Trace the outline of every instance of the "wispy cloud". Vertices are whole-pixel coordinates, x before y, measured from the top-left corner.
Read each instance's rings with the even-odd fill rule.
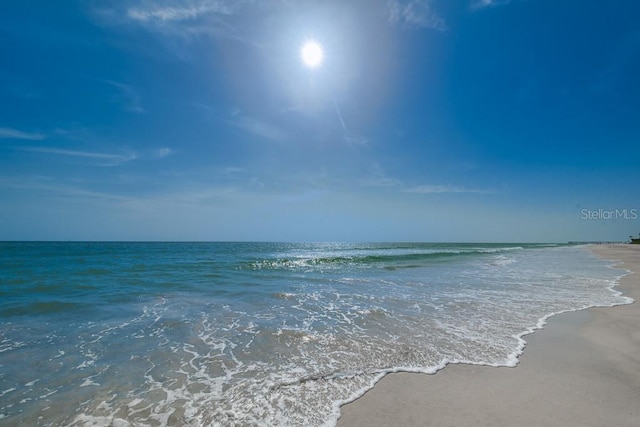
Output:
[[[427,28],[440,31],[447,31],[447,26],[445,20],[433,9],[431,0],[388,0],[387,5],[387,15],[390,23],[411,28]]]
[[[171,148],[165,147],[161,147],[163,148],[155,149],[153,153],[154,157],[159,158],[164,158],[170,155],[174,152]]]
[[[365,145],[369,142],[367,138],[361,135],[356,134],[351,132],[347,132],[343,135],[345,143],[352,145]]]
[[[228,114],[228,116],[224,115],[217,109],[205,104],[195,103],[194,106],[210,112],[215,119],[233,126],[255,135],[269,140],[281,142],[289,138],[287,133],[280,127],[267,120],[250,116],[243,114],[241,110],[237,108],[233,108]]]
[[[252,44],[256,44],[241,34],[236,25],[231,24],[233,16],[239,14],[248,7],[264,7],[263,3],[257,3],[252,0],[167,0],[154,2],[142,0],[129,0],[119,5],[100,6],[93,10],[93,15],[101,24],[111,26],[130,26],[141,27],[154,34],[173,40],[189,41],[200,36],[231,39],[246,42]],[[168,46],[179,56],[185,54],[182,49],[169,43]]]
[[[120,154],[116,154],[95,152],[70,150],[45,147],[20,147],[19,150],[37,153],[59,155],[64,156],[77,157],[98,160],[102,162],[100,166],[116,166],[136,159],[137,157],[136,152],[128,152]]]
[[[286,139],[286,133],[278,127],[268,122],[251,117],[244,116],[246,117],[238,117],[229,121],[229,123],[248,132],[266,139],[274,141],[282,141]]]
[[[376,178],[364,181],[364,186],[377,187],[381,187],[386,188],[398,186],[402,184],[400,180],[392,178],[384,177]]]
[[[362,181],[362,185],[369,187],[375,187],[384,188],[397,187],[402,185],[402,181],[396,178],[391,177],[386,173],[381,165],[376,162],[374,162],[369,165],[367,173],[367,178]]]
[[[95,17],[105,25],[121,25],[141,27],[155,34],[175,40],[188,41],[202,36],[234,40],[259,47],[264,47],[264,38],[255,34],[255,28],[246,17],[254,17],[266,14],[291,13],[295,16],[300,16],[301,9],[296,2],[281,0],[260,1],[252,0],[164,0],[155,2],[144,0],[128,0],[117,6],[101,6],[94,11]],[[386,0],[381,2],[365,1],[357,3],[364,7],[380,7],[390,24],[410,28],[425,28],[441,31],[447,31],[447,24],[433,6],[434,0]],[[336,0],[323,2],[332,8],[351,3]]]
[[[404,190],[402,191],[407,193],[430,194],[458,193],[469,193],[488,194],[495,193],[495,190],[479,189],[474,189],[456,186],[448,185],[429,185],[422,185],[410,188]]]
[[[126,10],[126,15],[129,19],[146,22],[151,21],[182,21],[195,19],[203,15],[212,14],[217,14],[230,15],[239,2],[218,0],[180,1],[166,1],[159,4],[147,4],[131,7]]]
[[[46,135],[39,133],[21,131],[13,128],[0,127],[0,139],[11,139],[34,140],[42,140],[46,138]]]
[[[0,188],[19,190],[39,193],[43,195],[58,197],[62,198],[112,200],[125,202],[131,200],[131,198],[123,195],[114,194],[87,189],[79,187],[77,184],[73,185],[62,183],[56,178],[44,176],[26,176],[4,177],[0,176]]]
[[[144,110],[141,105],[140,97],[136,89],[130,85],[110,80],[100,80],[113,87],[117,90],[117,94],[114,98],[117,102],[121,103],[124,109],[127,111],[135,113],[144,113]]]
[[[354,145],[363,145],[368,143],[367,138],[361,135],[359,135],[348,130],[341,112],[339,107],[337,103],[334,98],[333,102],[336,112],[338,118],[341,125],[344,140],[347,144]]]
[[[223,174],[235,174],[242,173],[246,171],[246,169],[244,168],[233,166],[228,166],[230,167],[226,167],[223,171],[222,170]]]
[[[485,9],[483,8],[499,6],[508,4],[512,1],[510,0],[473,0],[471,4],[471,9],[474,10]]]

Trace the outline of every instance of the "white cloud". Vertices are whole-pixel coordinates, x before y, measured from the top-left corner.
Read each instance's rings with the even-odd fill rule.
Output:
[[[234,39],[241,39],[235,27],[231,26],[226,19],[235,14],[251,0],[234,1],[230,0],[165,0],[161,1],[139,0],[129,0],[119,3],[97,6],[91,12],[93,16],[100,24],[110,26],[132,26],[141,27],[157,35],[168,36],[172,39],[190,40],[194,37],[202,35]],[[175,53],[179,53],[180,49],[175,47]]]
[[[221,117],[216,109],[208,105],[197,103],[194,105],[207,111],[214,113],[213,115],[216,119],[241,129],[247,132],[269,140],[278,141],[283,141],[288,138],[287,134],[282,128],[262,119],[244,115],[240,109],[234,107],[229,114],[230,118],[225,117]]]
[[[376,178],[365,181],[363,184],[367,186],[376,187],[393,187],[401,185],[402,183],[400,180],[392,178],[384,177],[379,177],[381,178]]]
[[[118,102],[122,103],[123,107],[126,111],[137,113],[143,113],[144,111],[141,105],[140,97],[136,90],[133,86],[126,84],[110,80],[101,80],[105,83],[117,89],[119,94],[115,97]]]
[[[23,190],[33,192],[38,192],[52,196],[74,198],[126,201],[131,200],[127,196],[97,191],[80,187],[77,182],[72,185],[70,184],[61,183],[59,178],[55,178],[47,176],[28,175],[26,176],[0,176],[0,188],[7,189]]]
[[[154,151],[153,155],[157,158],[164,158],[170,155],[174,152],[171,148],[166,147],[162,147]]]
[[[46,135],[40,133],[28,132],[21,131],[16,129],[10,128],[0,127],[0,139],[12,139],[35,140],[42,140],[46,138]]]
[[[244,168],[233,166],[229,166],[222,171],[224,175],[225,174],[235,174],[242,173],[246,171]]]
[[[343,137],[344,137],[345,142],[351,145],[364,145],[368,144],[368,140],[366,137],[352,133],[347,131],[344,135]]]
[[[389,22],[393,24],[400,25],[412,28],[427,28],[442,31],[447,30],[446,21],[434,11],[429,0],[388,0],[387,5],[387,14]]]
[[[128,8],[125,15],[131,20],[144,22],[155,21],[180,21],[196,19],[203,15],[214,14],[231,15],[238,2],[217,0],[177,1],[173,0],[159,4],[155,3],[150,4],[146,2],[142,5],[135,7]]]
[[[411,193],[426,194],[433,194],[456,193],[470,193],[489,194],[495,192],[492,190],[470,189],[469,188],[447,185],[429,185],[422,185],[407,189],[403,190],[403,192]]]
[[[244,19],[236,20],[238,16],[258,17],[268,13],[291,12],[298,16],[303,9],[297,3],[284,0],[259,1],[253,0],[164,0],[160,1],[140,0],[129,0],[119,6],[102,6],[93,10],[94,16],[106,25],[136,25],[158,34],[170,36],[175,39],[189,40],[202,35],[236,40],[261,47],[262,39],[249,35],[253,32]],[[447,31],[446,22],[437,12],[433,6],[433,0],[387,0],[379,2],[363,1],[356,3],[364,7],[381,7],[381,13],[386,13],[389,24],[412,28],[426,28],[442,31]],[[339,0],[324,2],[334,7],[343,7],[352,3]],[[307,9],[314,10],[315,6]]]
[[[45,154],[49,154],[85,158],[104,161],[99,165],[104,166],[116,166],[136,159],[137,157],[136,153],[132,152],[128,152],[121,154],[115,154],[95,152],[80,151],[43,147],[22,147],[18,150]]]
[[[286,133],[278,127],[270,123],[250,117],[239,117],[232,119],[229,123],[248,132],[266,139],[276,141],[282,141],[287,138]]]
[[[511,2],[511,0],[474,0],[471,4],[471,8],[472,10],[476,10],[483,9],[489,7],[493,7],[507,4]]]

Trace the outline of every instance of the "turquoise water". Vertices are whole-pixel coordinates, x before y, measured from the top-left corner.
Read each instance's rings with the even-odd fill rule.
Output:
[[[339,415],[339,405],[362,394],[386,373],[396,371],[434,372],[451,362],[514,366],[523,347],[522,335],[540,326],[550,314],[596,306],[607,306],[630,302],[612,289],[624,271],[611,268],[611,262],[597,259],[582,247],[547,245],[452,244],[341,244],[235,243],[0,243],[0,425],[194,425],[334,425]]]

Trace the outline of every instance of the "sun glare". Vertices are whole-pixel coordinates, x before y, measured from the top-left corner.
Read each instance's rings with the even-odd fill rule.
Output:
[[[301,49],[301,57],[302,61],[306,67],[311,68],[315,68],[319,67],[322,63],[324,58],[324,54],[323,50],[321,46],[318,42],[311,40],[305,42]]]

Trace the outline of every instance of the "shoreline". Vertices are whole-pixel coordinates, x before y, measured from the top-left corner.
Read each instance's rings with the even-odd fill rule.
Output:
[[[637,303],[607,307],[597,307],[555,315],[547,319],[545,327],[525,336],[527,345],[516,368],[458,364],[452,364],[434,375],[407,373],[390,373],[359,399],[342,406],[337,426],[441,426],[476,425],[509,426],[513,425],[536,426],[564,425],[599,426],[605,425],[636,426],[640,415],[640,333],[637,327],[640,323],[640,248],[629,245],[592,246],[588,248],[598,257],[616,262],[615,267],[633,271],[620,279],[614,290],[634,299]]]

